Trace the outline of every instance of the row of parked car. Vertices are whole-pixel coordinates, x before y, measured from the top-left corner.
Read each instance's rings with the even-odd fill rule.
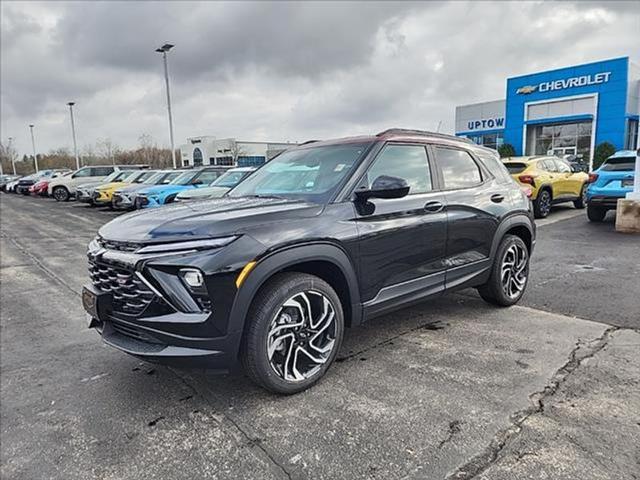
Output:
[[[155,207],[174,202],[220,197],[253,172],[256,167],[239,167],[211,166],[185,170],[150,170],[146,165],[127,165],[123,166],[87,166],[73,172],[67,169],[49,169],[23,177],[7,175],[0,178],[0,189],[9,192],[46,196],[50,196],[59,201],[77,200],[95,206],[109,206],[115,209],[124,210]],[[577,209],[587,208],[587,215],[590,221],[602,221],[608,210],[615,209],[617,200],[633,189],[636,152],[622,150],[610,157],[595,171],[588,174],[566,160],[553,156],[530,156],[505,158],[504,162],[510,174],[526,193],[532,201],[536,218],[544,218],[550,214],[552,205],[571,201]]]
[[[636,152],[632,150],[622,150],[609,157],[599,168],[587,175],[580,167],[554,156],[535,156],[506,158],[504,162],[510,174],[527,193],[532,201],[536,218],[543,218],[549,215],[552,205],[571,201],[576,208],[582,209],[586,207],[588,220],[601,223],[609,210],[616,210],[617,200],[633,190]]]
[[[140,208],[151,208],[178,201],[182,202],[191,200],[220,197],[254,171],[256,167],[237,167],[215,166],[178,170],[151,170],[145,165],[124,165],[120,166],[87,166],[75,171],[65,170],[42,170],[34,174],[23,177],[5,176],[0,180],[0,190],[27,195],[50,196],[61,203],[72,199],[95,206],[107,206],[121,210],[130,210]]]

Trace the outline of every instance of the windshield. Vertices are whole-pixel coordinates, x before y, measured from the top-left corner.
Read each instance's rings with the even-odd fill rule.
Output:
[[[246,176],[252,172],[248,171],[228,171],[211,183],[211,186],[231,188],[235,186]]]
[[[151,174],[148,176],[146,176],[142,182],[144,184],[150,185],[154,185],[158,183],[165,174],[166,173],[160,172],[148,172]]]
[[[156,175],[156,171],[144,170],[141,172],[137,172],[140,174],[132,181],[135,183],[143,183],[148,179]]]
[[[128,175],[124,177],[121,181],[125,183],[134,183],[136,179],[140,176],[141,172],[139,171],[135,171],[133,172],[128,172]]]
[[[188,171],[181,174],[169,183],[175,185],[186,185],[190,183],[194,176],[197,172],[192,171]]]
[[[173,171],[171,172],[165,172],[163,175],[165,176],[160,180],[157,183],[165,185],[170,183],[183,173],[179,171]]]
[[[319,203],[324,203],[328,201],[340,183],[349,173],[370,144],[370,142],[328,145],[298,149],[284,152],[254,172],[227,194],[232,197],[249,196],[273,196],[302,199]]]
[[[635,168],[636,157],[617,157],[615,158],[608,158],[602,166],[600,170],[609,171],[633,171]]]

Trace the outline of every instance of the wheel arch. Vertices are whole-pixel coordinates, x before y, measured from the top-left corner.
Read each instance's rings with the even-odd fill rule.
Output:
[[[498,247],[505,236],[511,234],[518,236],[523,240],[527,247],[530,255],[532,253],[535,243],[535,223],[526,215],[522,214],[518,214],[505,219],[499,226],[497,230],[492,243],[491,258],[494,259]]]
[[[300,272],[315,275],[321,278],[334,288],[341,300],[345,316],[345,326],[356,326],[360,324],[362,319],[362,312],[355,268],[347,253],[339,246],[330,242],[319,242],[284,248],[260,258],[241,286],[233,303],[229,321],[229,331],[238,333],[237,339],[241,338],[246,326],[247,315],[252,302],[258,292],[274,275],[284,272]],[[233,354],[238,355],[240,348],[240,341]]]

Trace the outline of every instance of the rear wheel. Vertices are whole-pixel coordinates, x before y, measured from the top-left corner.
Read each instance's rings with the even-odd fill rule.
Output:
[[[545,189],[540,191],[537,196],[537,197],[533,202],[534,210],[534,214],[536,218],[544,218],[548,216],[550,212],[551,208],[551,195],[549,191]]]
[[[580,197],[573,202],[574,203],[574,207],[578,209],[584,209],[586,206],[586,199],[587,185],[585,184],[581,187]]]
[[[52,192],[52,194],[55,200],[60,202],[64,202],[68,201],[70,196],[68,191],[65,187],[59,186],[60,187],[55,187]]]
[[[529,254],[527,246],[520,237],[513,235],[506,235],[502,240],[497,250],[490,277],[486,284],[477,288],[481,297],[490,304],[501,306],[510,306],[518,302],[524,293],[528,281],[529,265]]]
[[[606,208],[591,205],[587,205],[587,215],[589,220],[593,222],[602,222],[605,217],[607,212]]]
[[[300,273],[282,273],[274,277],[259,292],[253,302],[247,318],[249,323],[246,328],[241,357],[246,372],[253,381],[270,391],[283,394],[292,394],[307,389],[322,377],[334,361],[343,338],[344,320],[340,299],[331,286],[319,278],[312,275]]]

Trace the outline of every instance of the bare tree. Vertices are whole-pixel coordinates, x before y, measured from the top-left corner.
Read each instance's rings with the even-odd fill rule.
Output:
[[[108,138],[99,138],[96,143],[96,147],[97,155],[115,166],[115,159],[116,155],[120,153],[120,149],[111,139],[107,137]]]
[[[10,172],[15,173],[15,163],[19,158],[18,154],[16,150],[11,143],[11,139],[6,143],[6,144],[0,141],[0,173]]]

